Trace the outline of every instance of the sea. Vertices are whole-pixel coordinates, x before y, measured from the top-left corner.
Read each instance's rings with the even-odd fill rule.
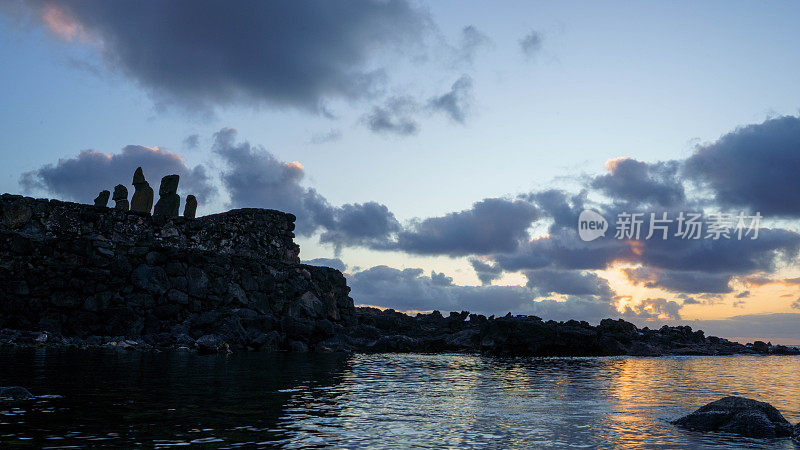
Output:
[[[190,446],[205,448],[614,448],[797,448],[790,439],[756,440],[732,435],[694,432],[675,427],[669,422],[725,395],[740,395],[771,403],[793,424],[800,421],[800,356],[508,358],[458,354],[338,354],[240,353],[201,356],[189,351],[144,352],[113,349],[0,348],[0,386],[22,385],[35,395],[35,400],[0,404],[0,448],[164,448]]]

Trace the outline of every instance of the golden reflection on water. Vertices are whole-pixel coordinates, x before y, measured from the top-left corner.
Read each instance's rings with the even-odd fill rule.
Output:
[[[292,426],[295,438],[311,433],[334,445],[355,441],[380,446],[389,442],[404,442],[411,446],[444,446],[483,445],[517,448],[577,446],[612,446],[622,448],[697,446],[715,448],[737,448],[743,441],[726,436],[697,434],[678,429],[667,422],[725,395],[743,395],[773,404],[794,424],[800,419],[800,358],[792,357],[568,358],[527,358],[499,359],[465,355],[355,355],[342,383],[327,390],[336,394],[336,417],[303,420],[296,412],[316,408],[302,395],[288,405],[286,419]],[[751,446],[793,448],[791,442],[784,440],[779,442],[747,442]]]

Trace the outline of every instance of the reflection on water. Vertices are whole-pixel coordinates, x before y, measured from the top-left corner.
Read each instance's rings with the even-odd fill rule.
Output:
[[[560,358],[530,358],[502,359],[463,355],[352,355],[236,354],[225,357],[176,352],[148,354],[101,351],[0,351],[0,385],[23,385],[39,396],[34,402],[0,405],[0,448],[11,443],[40,447],[144,445],[162,447],[191,443],[233,448],[246,444],[279,445],[291,448],[314,446],[408,446],[563,447],[656,447],[697,446],[727,448],[750,446],[794,448],[792,441],[750,441],[733,436],[699,434],[677,429],[667,422],[723,395],[743,395],[772,403],[793,423],[800,421],[800,357]]]

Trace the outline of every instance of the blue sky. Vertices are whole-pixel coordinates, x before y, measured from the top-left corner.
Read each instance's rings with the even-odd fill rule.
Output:
[[[498,264],[513,248],[419,251],[397,242],[403,232],[428,219],[466,210],[486,198],[507,199],[555,188],[574,194],[588,188],[598,210],[622,202],[591,181],[607,172],[606,161],[624,156],[646,164],[686,159],[741,127],[784,116],[796,117],[800,106],[799,5],[787,2],[436,2],[344,3],[320,9],[313,1],[296,10],[284,3],[274,15],[287,14],[273,34],[235,23],[242,15],[225,16],[219,28],[209,27],[222,4],[173,2],[166,12],[135,7],[128,16],[105,4],[35,1],[0,6],[0,107],[1,190],[67,199],[77,191],[49,184],[37,170],[88,149],[114,156],[131,144],[179,155],[188,170],[200,165],[217,195],[201,200],[199,213],[219,212],[231,206],[293,207],[266,194],[288,196],[312,187],[323,198],[339,222],[298,237],[304,258],[339,258],[347,265],[356,302],[375,304],[369,268],[384,265],[401,272],[382,273],[382,289],[419,284],[426,290],[402,294],[428,300],[405,304],[400,295],[383,300],[400,309],[456,308],[466,285],[491,313],[498,294],[480,283],[471,259]],[[748,285],[747,276],[764,275],[782,280],[797,277],[795,255],[749,272],[726,272],[731,289],[694,304],[680,297],[704,292],[654,288],[620,276],[619,260],[610,260],[602,267],[558,267],[559,276],[600,277],[612,290],[588,294],[618,306],[625,295],[646,306],[630,312],[632,321],[719,320],[745,314],[788,314],[781,319],[796,326],[798,292],[792,282]],[[247,141],[255,155],[274,157],[264,172],[297,160],[302,166],[302,180],[277,187],[244,186],[263,197],[236,194],[229,181],[244,178],[236,168],[234,146]],[[532,300],[554,300],[564,305],[536,304],[532,311],[594,318],[594,310],[581,309],[586,299],[559,292],[529,293],[536,268],[504,271],[490,283]],[[395,219],[380,238],[348,235],[345,205],[381,204]],[[520,204],[507,209],[529,221],[520,242],[545,235],[552,219],[540,211],[529,218]],[[417,131],[406,133],[369,126],[381,107],[390,119],[410,121]],[[361,92],[327,72],[353,73],[376,79]],[[792,234],[796,228],[796,217],[790,214],[769,218]],[[452,288],[437,292],[431,270],[451,278]],[[226,127],[237,130],[225,153],[218,138]],[[657,262],[632,260],[631,267],[670,271]],[[679,315],[646,302],[656,298],[675,303]],[[436,105],[448,93],[457,94],[456,110]],[[526,53],[519,42],[533,34],[540,43]],[[24,173],[38,173],[38,187],[19,182]],[[785,149],[791,156],[800,152],[791,130]],[[775,190],[798,187],[789,180],[777,180]],[[747,290],[751,299],[735,307],[735,296]],[[692,205],[694,184],[681,179]],[[456,225],[441,232],[475,235]],[[230,88],[238,93],[231,99],[218,94]],[[650,180],[662,169],[647,165]],[[146,173],[152,184],[165,173]],[[733,203],[710,205],[711,209],[743,205]],[[703,198],[718,198],[718,185]],[[196,149],[184,141],[197,134]],[[96,191],[109,188],[99,176]],[[327,244],[319,241],[326,230],[331,234]],[[400,273],[419,267],[422,274]],[[732,159],[740,147],[729,145]],[[638,204],[643,209],[668,205]],[[506,222],[489,225],[503,231]],[[193,57],[207,65],[192,65]],[[258,22],[260,5],[252,15]]]

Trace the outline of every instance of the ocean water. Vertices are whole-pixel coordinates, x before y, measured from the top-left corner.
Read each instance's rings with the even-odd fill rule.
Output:
[[[380,354],[370,355],[240,353],[226,356],[200,356],[186,352],[140,353],[115,350],[70,351],[46,349],[10,350],[0,350],[0,386],[22,385],[38,397],[32,402],[0,405],[0,448],[73,448],[77,446],[141,447],[169,447],[193,444],[223,448],[263,446],[302,447],[440,448],[469,446],[486,448],[609,447],[797,448],[790,440],[751,440],[731,435],[694,433],[677,428],[668,422],[724,395],[742,395],[774,404],[792,424],[800,421],[800,356],[669,357],[657,358],[501,358],[467,355]]]

